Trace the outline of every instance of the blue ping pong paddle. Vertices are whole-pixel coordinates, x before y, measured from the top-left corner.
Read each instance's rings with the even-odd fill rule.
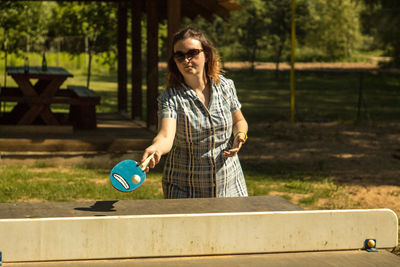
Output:
[[[113,187],[122,192],[130,192],[136,189],[141,186],[144,182],[146,176],[144,171],[147,166],[152,158],[155,156],[153,152],[143,163],[139,164],[133,160],[126,160],[122,161],[115,165],[110,174],[111,183]]]

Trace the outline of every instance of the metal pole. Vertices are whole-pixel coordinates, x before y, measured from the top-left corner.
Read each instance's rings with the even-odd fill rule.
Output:
[[[294,84],[295,76],[295,65],[295,40],[296,36],[295,29],[295,0],[292,0],[292,5],[291,12],[292,10],[291,21],[291,65],[290,80],[290,84],[291,98],[290,102],[291,108],[291,117],[290,115],[291,122],[295,122],[295,82]]]

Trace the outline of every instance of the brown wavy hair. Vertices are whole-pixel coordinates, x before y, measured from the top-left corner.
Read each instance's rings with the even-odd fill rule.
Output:
[[[205,69],[205,73],[208,80],[213,80],[216,85],[220,82],[219,74],[220,75],[222,71],[220,65],[220,58],[214,46],[213,45],[200,30],[192,27],[186,27],[174,34],[174,35],[171,47],[170,48],[170,56],[168,61],[167,76],[167,88],[177,88],[181,87],[184,82],[184,77],[180,72],[174,60],[174,46],[178,41],[183,40],[189,38],[195,39],[201,42],[206,58]]]

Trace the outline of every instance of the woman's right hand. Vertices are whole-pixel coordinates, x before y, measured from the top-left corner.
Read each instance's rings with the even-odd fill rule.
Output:
[[[145,150],[142,156],[141,163],[145,161],[148,157],[154,153],[154,157],[152,158],[147,166],[144,171],[144,172],[148,172],[149,170],[149,168],[154,168],[159,162],[161,158],[162,154],[161,152],[152,145],[145,149]]]

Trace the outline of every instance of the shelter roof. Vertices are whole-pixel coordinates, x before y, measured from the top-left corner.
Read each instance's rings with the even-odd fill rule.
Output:
[[[225,19],[229,19],[229,11],[241,10],[242,6],[234,0],[181,0],[181,14],[192,19],[199,15],[207,19],[212,19],[213,13]],[[160,20],[166,19],[167,13],[167,4],[168,0],[157,0],[159,9]],[[81,0],[78,2],[125,2],[129,3],[131,1],[123,0]],[[145,0],[131,0],[134,1],[141,1],[145,5],[147,1]],[[68,0],[64,2],[74,2],[78,0]]]

